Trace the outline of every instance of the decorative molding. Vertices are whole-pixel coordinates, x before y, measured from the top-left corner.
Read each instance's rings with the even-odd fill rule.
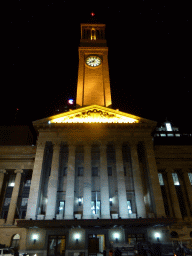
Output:
[[[95,108],[87,110],[77,113],[72,113],[68,115],[57,118],[50,121],[52,123],[136,123],[139,121],[135,119],[115,113],[111,113],[110,111],[103,111],[105,110],[97,109],[95,106]]]

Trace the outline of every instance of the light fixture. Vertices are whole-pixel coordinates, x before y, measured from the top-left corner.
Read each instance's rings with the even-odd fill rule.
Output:
[[[112,198],[109,198],[110,204],[111,207],[112,205]]]
[[[78,198],[79,206],[81,206],[82,202],[82,198]]]
[[[38,237],[37,234],[34,234],[33,236],[34,244],[35,244]]]
[[[160,238],[160,233],[158,232],[155,233],[155,237],[157,240],[158,243]]]
[[[117,243],[119,240],[119,233],[114,233],[114,236]]]
[[[77,232],[75,235],[76,243],[78,243],[80,236]]]

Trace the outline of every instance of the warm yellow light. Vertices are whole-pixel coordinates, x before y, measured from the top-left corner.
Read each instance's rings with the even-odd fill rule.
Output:
[[[75,112],[75,113],[72,111],[66,115],[53,119],[47,123],[137,123],[140,122],[136,119],[132,118],[128,116],[125,116],[119,113],[120,112],[115,113],[108,111],[104,111],[100,109],[96,108],[92,108],[94,109],[89,109],[85,111],[79,112],[80,113]]]
[[[96,117],[92,118],[93,117],[79,118],[75,118],[75,117],[71,119],[62,117],[60,118],[59,118],[51,120],[51,123],[134,123],[138,121],[136,120],[131,118],[125,117],[127,118],[122,118],[122,119],[114,117],[114,118],[107,119],[107,118]]]

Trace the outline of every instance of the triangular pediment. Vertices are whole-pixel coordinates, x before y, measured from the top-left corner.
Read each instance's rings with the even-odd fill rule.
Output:
[[[146,119],[130,114],[109,108],[96,105],[92,105],[90,106],[84,107],[73,110],[59,114],[43,119],[35,121],[34,124],[35,125],[46,123],[52,124],[51,123],[57,124],[56,123],[60,124],[69,123],[151,123],[155,124],[156,122]]]

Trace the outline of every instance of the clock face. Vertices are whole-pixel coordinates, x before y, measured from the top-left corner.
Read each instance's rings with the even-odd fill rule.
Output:
[[[88,58],[87,56],[86,63],[86,64],[92,67],[95,67],[100,65],[101,63],[101,59],[97,56],[89,56]]]

